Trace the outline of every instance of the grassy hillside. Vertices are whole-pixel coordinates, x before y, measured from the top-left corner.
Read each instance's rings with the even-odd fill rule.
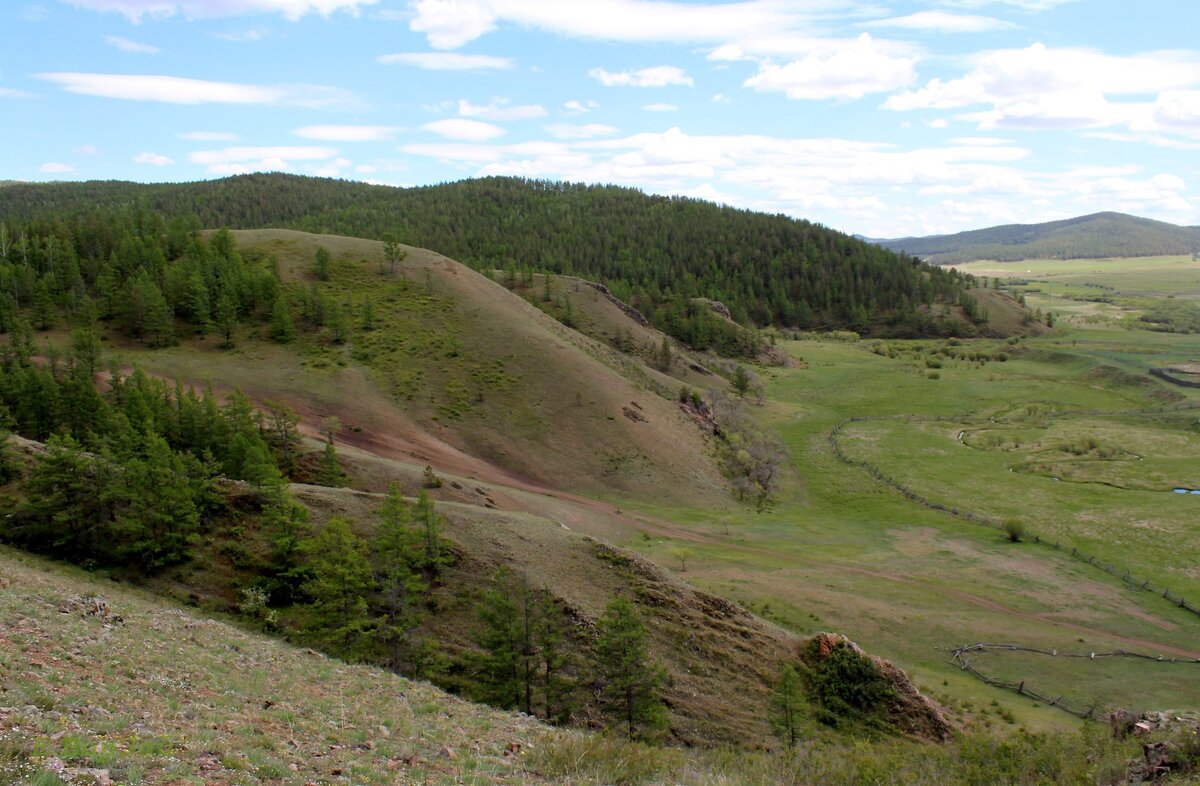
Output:
[[[1070,219],[1031,225],[1006,225],[940,236],[899,238],[878,241],[883,247],[907,253],[938,264],[950,264],[980,260],[1013,261],[1031,259],[1138,257],[1190,254],[1200,250],[1200,228],[1180,226],[1113,212],[1105,212]]]
[[[901,323],[908,332],[934,334],[964,329],[961,323],[937,324],[925,319],[918,306],[958,302],[963,284],[957,276],[809,222],[724,207],[694,199],[654,197],[626,188],[493,178],[408,189],[276,174],[242,176],[200,183],[143,185],[113,182],[28,184],[0,190],[0,218],[11,222],[88,213],[96,208],[158,211],[170,217],[187,218],[204,227],[258,228],[270,226],[381,239],[390,235],[410,245],[432,249],[477,268],[574,274],[603,283],[674,337],[698,348],[717,348],[728,354],[745,354],[744,334],[728,330],[691,299],[701,297],[724,302],[737,323],[806,328],[848,327],[890,334]]]
[[[413,248],[395,278],[378,275],[383,246],[379,242],[278,230],[235,232],[240,248],[268,252],[278,261],[286,290],[299,298],[314,285],[334,300],[359,308],[370,297],[377,324],[370,330],[356,330],[354,339],[343,346],[304,337],[292,349],[248,337],[234,351],[220,350],[217,336],[163,350],[145,351],[134,341],[115,347],[123,361],[198,384],[210,381],[225,389],[239,388],[256,399],[284,399],[315,429],[323,416],[339,416],[344,440],[407,446],[414,461],[494,479],[498,468],[506,482],[597,493],[658,494],[703,499],[724,493],[702,434],[674,404],[677,390],[607,346],[569,329],[483,276],[438,254]],[[318,283],[310,272],[317,245],[326,247],[335,258],[335,273],[330,283]]]
[[[553,730],[525,716],[499,712],[458,700],[432,687],[368,667],[349,665],[164,604],[162,600],[131,588],[0,548],[0,663],[4,701],[0,709],[0,779],[11,783],[60,784],[158,783],[259,784],[576,784],[674,784],[767,786],[782,783],[864,784],[1025,783],[1047,778],[1056,783],[1109,783],[1137,752],[1137,743],[1116,744],[1097,738],[1060,739],[1027,734],[1006,743],[975,736],[940,748],[901,740],[810,745],[791,754],[649,748],[591,734]]]

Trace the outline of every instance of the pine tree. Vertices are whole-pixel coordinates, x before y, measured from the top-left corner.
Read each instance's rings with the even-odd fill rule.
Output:
[[[421,553],[420,534],[412,527],[411,512],[398,484],[392,483],[380,511],[380,519],[371,544],[375,578],[379,593],[379,604],[382,615],[377,624],[376,639],[385,647],[391,668],[400,668],[406,657],[412,654],[410,632],[417,622],[416,599],[427,588],[416,569]]]
[[[668,338],[664,335],[658,352],[656,356],[656,365],[659,370],[665,373],[670,371],[673,361],[673,355],[671,346]]]
[[[226,288],[221,293],[217,300],[214,312],[215,327],[224,340],[222,346],[228,348],[233,346],[233,334],[236,328],[237,320],[237,304]]]
[[[308,566],[311,576],[303,588],[313,599],[309,629],[314,637],[344,657],[353,658],[360,653],[371,622],[366,598],[373,586],[373,577],[366,553],[366,543],[352,532],[346,520],[335,517],[330,519],[318,535],[307,544]]]
[[[318,246],[315,254],[314,273],[320,281],[329,281],[332,270],[332,258],[330,252],[322,246]]]
[[[336,450],[332,442],[327,442],[323,451],[319,471],[319,484],[331,487],[338,487],[344,484],[346,476],[338,461]]]
[[[528,582],[516,582],[507,570],[499,569],[493,578],[493,584],[485,593],[477,609],[484,627],[476,640],[485,653],[481,659],[480,674],[485,700],[504,708],[522,707],[526,712],[530,712],[528,696],[532,686],[531,673],[533,666],[530,639],[531,627],[523,622],[522,607],[529,607]],[[526,598],[518,597],[523,587]]]
[[[445,558],[441,536],[442,518],[437,512],[425,489],[421,489],[412,514],[421,530],[422,536],[422,550],[420,567],[427,580],[433,578],[445,562]]]
[[[607,607],[597,626],[599,634],[595,649],[598,664],[602,706],[618,725],[623,726],[629,739],[654,738],[667,726],[667,711],[659,695],[666,678],[665,671],[650,662],[646,631],[642,619],[631,601],[619,595]]]
[[[134,563],[151,572],[186,559],[190,537],[199,530],[200,516],[193,497],[193,491],[183,460],[170,449],[165,439],[148,431],[142,435],[142,456],[124,462],[121,475],[126,495],[126,503],[114,518],[113,535],[119,544],[119,555],[124,563]]]
[[[804,704],[804,695],[800,676],[794,666],[790,664],[784,666],[779,679],[774,688],[771,698],[771,710],[770,721],[773,729],[784,741],[789,748],[795,748],[798,738],[801,714]]]
[[[272,339],[279,343],[290,343],[296,339],[296,328],[285,296],[280,295],[275,301],[272,311],[270,326],[270,334]]]

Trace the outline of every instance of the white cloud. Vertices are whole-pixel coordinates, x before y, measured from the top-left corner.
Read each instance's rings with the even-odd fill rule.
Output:
[[[36,74],[37,78],[56,83],[69,92],[100,97],[190,105],[210,103],[288,105],[316,108],[352,103],[351,95],[340,89],[313,85],[267,86],[211,81],[160,75],[137,75],[58,72]]]
[[[734,39],[749,39],[786,30],[800,30],[824,14],[845,10],[845,3],[834,0],[806,0],[802,3],[773,0],[755,0],[709,4],[696,4],[663,0],[589,0],[585,2],[562,2],[554,0],[417,0],[411,4],[415,14],[409,25],[412,30],[426,35],[432,47],[442,49],[457,48],[494,30],[503,22],[569,37],[630,42],[711,42]]]
[[[73,153],[79,155],[98,155],[101,151],[95,146],[90,144],[86,144],[72,150]]]
[[[39,172],[53,174],[73,173],[76,171],[73,165],[57,162],[45,162],[39,168]]]
[[[165,18],[177,15],[194,18],[206,18],[256,13],[282,13],[287,19],[295,20],[309,13],[328,15],[341,10],[357,13],[360,7],[374,5],[378,0],[65,0],[69,5],[95,11],[120,13],[136,24],[141,22],[144,17]]]
[[[782,91],[791,99],[858,99],[868,94],[892,90],[908,85],[916,79],[915,58],[889,54],[869,35],[864,33],[850,44],[825,52],[814,52],[784,65],[762,64],[756,74],[745,80],[744,85],[759,91]]]
[[[494,121],[505,121],[540,118],[547,114],[546,110],[540,105],[530,105],[510,106],[508,99],[496,98],[486,105],[476,105],[465,99],[460,99],[457,103],[457,113],[463,117],[476,117]]]
[[[657,112],[674,112],[679,110],[679,106],[669,103],[652,103],[643,106],[642,109],[646,111]]]
[[[591,100],[585,102],[581,102],[576,100],[571,100],[563,103],[563,109],[567,112],[573,114],[582,114],[587,113],[600,106],[597,101]]]
[[[336,148],[312,146],[274,146],[270,147],[229,147],[217,150],[195,151],[188,155],[189,162],[207,167],[208,174],[222,176],[261,171],[297,171],[299,162],[327,162],[337,156],[338,152]],[[308,168],[308,172],[313,172],[314,168]],[[318,167],[327,165],[320,163]]]
[[[393,126],[371,125],[314,125],[302,127],[292,131],[293,135],[303,138],[322,141],[355,142],[384,141],[392,138],[400,129]]]
[[[233,32],[213,33],[214,37],[222,40],[237,43],[255,43],[264,39],[271,33],[267,30],[253,29],[237,32]]]
[[[640,133],[621,137],[562,134],[557,141],[509,143],[454,142],[403,146],[404,153],[438,160],[467,176],[501,175],[626,184],[657,193],[696,195],[746,207],[804,217],[878,237],[952,231],[1001,222],[1058,218],[1110,208],[1183,220],[1194,213],[1181,175],[1140,172],[1137,168],[1096,167],[1040,170],[1027,149],[996,137],[960,137],[940,146],[905,148],[897,145],[836,138],[785,138],[754,135],[724,136],[689,135],[676,128],[660,133]]]
[[[607,87],[622,86],[641,87],[646,88],[672,86],[672,85],[693,86],[693,80],[684,70],[673,66],[659,66],[623,72],[610,72],[603,68],[594,68],[589,71],[589,75]]]
[[[34,94],[22,90],[0,86],[0,98],[12,98],[16,99],[31,98]]]
[[[985,107],[958,116],[983,128],[1097,130],[1123,125],[1150,140],[1166,134],[1190,134],[1199,129],[1188,120],[1200,80],[1200,55],[1194,52],[1156,52],[1128,55],[1113,55],[1088,49],[1047,47],[1039,43],[1020,50],[1000,50],[982,54],[973,59],[971,69],[958,79],[932,80],[922,87],[891,96],[883,107],[895,110]]]
[[[458,118],[435,121],[425,124],[422,128],[450,139],[466,141],[486,141],[497,138],[505,133],[504,129],[492,124],[480,121]]]
[[[190,132],[184,132],[177,135],[179,139],[194,141],[212,141],[216,142],[237,141],[239,137],[236,134],[228,132],[206,131],[194,131]]]
[[[992,17],[949,13],[942,11],[923,11],[904,16],[877,20],[865,23],[864,26],[877,28],[884,27],[947,33],[975,33],[1014,28],[1014,24]]]
[[[595,123],[585,124],[571,124],[562,123],[543,126],[544,130],[556,139],[568,140],[585,139],[615,134],[618,130],[616,127],[604,124]]]
[[[732,103],[732,99],[722,93],[718,93],[713,95],[711,99],[713,103],[727,104]]]
[[[410,52],[378,56],[377,61],[381,64],[399,64],[413,66],[427,70],[504,70],[513,68],[515,62],[510,58],[485,55],[475,55],[441,52]]]
[[[158,47],[151,45],[133,41],[122,37],[109,35],[104,38],[105,42],[123,52],[138,54],[157,54],[161,51]]]
[[[135,163],[146,164],[156,166],[163,166],[172,165],[176,162],[167,156],[151,152],[142,152],[132,158]]]
[[[1158,123],[1166,127],[1174,127],[1200,129],[1200,90],[1176,90],[1161,93],[1156,100],[1154,108],[1154,116]]]

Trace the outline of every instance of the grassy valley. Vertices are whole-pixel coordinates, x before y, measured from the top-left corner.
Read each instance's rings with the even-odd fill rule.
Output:
[[[102,304],[103,263],[40,248],[32,276],[11,256],[1,278],[21,296],[7,300],[6,397],[22,401],[18,384],[67,385],[81,362],[80,335],[92,331],[102,358],[97,409],[140,419],[123,374],[170,381],[162,400],[207,391],[232,423],[237,390],[269,417],[257,430],[282,472],[279,485],[307,516],[294,568],[316,570],[319,538],[344,522],[373,559],[388,500],[428,496],[442,523],[439,565],[422,567],[414,639],[430,644],[430,660],[397,665],[465,697],[488,698],[480,685],[489,593],[532,592],[561,621],[578,693],[570,731],[464,701],[374,667],[344,664],[247,631],[268,631],[357,660],[379,660],[380,647],[340,648],[313,632],[317,605],[268,592],[264,605],[247,605],[246,589],[282,586],[270,485],[208,443],[226,469],[207,478],[220,497],[173,561],[141,571],[97,564],[120,583],[7,550],[2,553],[5,692],[2,768],[55,784],[53,766],[104,770],[123,783],[199,778],[214,782],[927,783],[1119,783],[1138,743],[1111,741],[1098,721],[1115,708],[1185,712],[1198,709],[1200,589],[1190,537],[1200,490],[1200,391],[1150,375],[1149,369],[1197,363],[1194,338],[1140,317],[1195,300],[1188,261],[1029,263],[1019,280],[996,263],[972,268],[951,300],[915,306],[933,324],[971,326],[922,337],[869,320],[861,333],[725,315],[699,293],[675,317],[621,291],[517,255],[509,266],[486,254],[472,267],[420,247],[280,228],[191,234],[188,241],[162,257],[118,243],[114,259],[139,255],[121,291],[154,295],[137,269],[155,272],[174,311],[163,335],[133,331],[128,303],[90,320],[82,293]],[[666,748],[621,740],[595,673],[606,612],[614,597],[630,598],[644,622],[651,661],[662,669]],[[12,426],[26,435],[5,502],[20,523],[39,510],[22,477],[74,421],[14,405]],[[145,460],[114,413],[91,424],[90,451],[134,469]],[[778,692],[785,664],[799,673],[793,751],[778,726]],[[954,660],[955,649],[984,641],[1052,652],[984,651],[970,655],[974,668],[1039,696],[984,683]],[[679,340],[716,319],[744,346],[733,357]],[[245,305],[220,327],[199,323],[198,279],[213,304],[236,290]],[[856,677],[831,677],[830,653],[850,649],[833,631],[870,652]],[[72,597],[103,596],[124,622],[57,610]],[[882,673],[888,682],[862,709],[845,702]],[[271,417],[294,414],[293,438],[281,441]],[[185,452],[185,438],[165,428],[173,450]],[[1091,711],[1083,721],[1058,704]]]

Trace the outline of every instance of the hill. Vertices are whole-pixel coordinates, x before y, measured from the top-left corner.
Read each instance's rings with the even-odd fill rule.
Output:
[[[143,185],[119,182],[24,184],[0,190],[0,218],[11,222],[86,214],[100,204],[107,210],[155,211],[205,227],[248,229],[279,227],[378,239],[392,236],[403,243],[436,251],[478,269],[507,271],[513,278],[529,270],[576,275],[605,284],[617,297],[643,312],[655,326],[697,349],[715,348],[727,354],[749,354],[751,337],[727,326],[693,298],[721,301],[738,324],[798,328],[850,328],[865,332],[889,333],[902,324],[906,333],[942,333],[956,329],[932,321],[920,306],[958,302],[964,283],[960,276],[806,221],[725,207],[694,199],[655,197],[627,188],[493,178],[406,189],[280,174],[260,174],[195,183]]]
[[[1027,259],[1137,257],[1192,254],[1200,249],[1200,227],[1186,227],[1114,212],[1103,212],[1065,220],[1030,225],[1012,224],[946,235],[881,240],[877,241],[883,247],[916,256],[937,264],[949,264],[979,260],[1012,261]]]

